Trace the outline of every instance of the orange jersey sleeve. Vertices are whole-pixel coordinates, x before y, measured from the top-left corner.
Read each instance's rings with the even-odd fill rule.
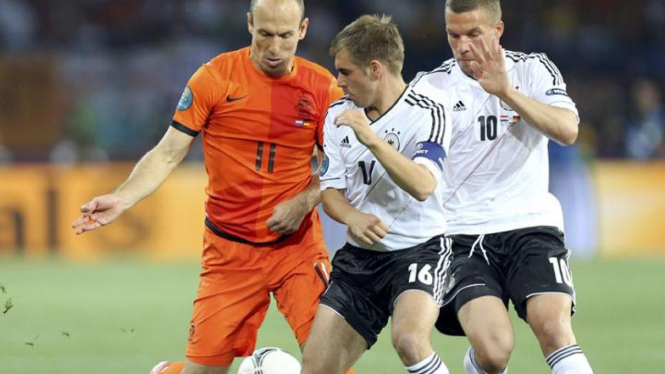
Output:
[[[249,57],[249,47],[220,55],[201,67],[189,81],[173,118],[172,126],[191,135],[202,134],[206,168],[208,175],[206,214],[209,221],[225,233],[253,243],[273,242],[281,236],[268,230],[266,223],[276,205],[291,198],[306,189],[311,179],[311,157],[314,146],[322,143],[322,128],[328,106],[341,95],[334,78],[327,70],[307,60],[296,57],[293,70],[289,75],[276,78],[269,77],[253,65]]]

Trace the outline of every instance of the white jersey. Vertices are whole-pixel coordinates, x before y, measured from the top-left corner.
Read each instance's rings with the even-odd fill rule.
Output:
[[[418,245],[435,236],[445,234],[446,224],[442,204],[443,191],[442,174],[443,164],[447,154],[451,131],[450,119],[442,101],[445,94],[425,82],[414,85],[409,85],[394,105],[376,121],[370,122],[373,131],[406,157],[426,166],[437,179],[437,189],[425,202],[420,202],[399,187],[389,176],[384,168],[367,147],[358,141],[353,130],[347,126],[336,127],[333,122],[336,116],[347,110],[365,111],[348,99],[341,99],[330,106],[324,125],[324,150],[326,155],[321,172],[321,190],[330,188],[341,190],[352,206],[365,213],[376,215],[388,226],[388,233],[381,241],[370,247],[359,241],[347,231],[347,241],[354,246],[380,251],[394,251]]]
[[[455,60],[451,59],[432,72],[421,73],[417,79],[424,80],[446,91],[453,122],[453,132],[444,177],[446,188],[444,194],[444,206],[448,222],[448,234],[466,234],[475,235],[500,232],[535,226],[555,226],[563,231],[563,219],[560,205],[556,198],[548,192],[549,177],[548,138],[524,121],[520,116],[497,97],[486,92],[477,81],[464,74]],[[566,92],[566,86],[558,69],[544,54],[528,54],[505,51],[506,69],[510,83],[526,96],[542,103],[570,110],[577,114],[576,106]]]

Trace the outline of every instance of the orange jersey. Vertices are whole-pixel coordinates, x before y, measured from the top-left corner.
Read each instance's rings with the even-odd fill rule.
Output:
[[[250,47],[219,55],[201,67],[190,79],[174,116],[172,126],[194,136],[202,131],[205,164],[209,179],[207,189],[206,216],[213,225],[228,234],[255,243],[273,242],[281,236],[268,230],[266,223],[276,205],[293,197],[307,188],[312,177],[311,158],[315,144],[323,145],[322,129],[328,105],[343,95],[334,77],[324,68],[299,57],[295,58],[292,73],[278,78],[270,77],[254,66],[249,56]]]

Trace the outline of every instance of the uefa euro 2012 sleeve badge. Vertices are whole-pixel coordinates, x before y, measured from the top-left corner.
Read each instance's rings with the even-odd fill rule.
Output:
[[[327,173],[329,166],[330,161],[329,160],[328,156],[324,154],[324,159],[323,159],[320,171],[320,176],[322,177]]]
[[[181,111],[184,111],[190,108],[193,102],[193,94],[191,89],[187,86],[184,90],[184,91],[180,99],[178,104],[177,109]]]

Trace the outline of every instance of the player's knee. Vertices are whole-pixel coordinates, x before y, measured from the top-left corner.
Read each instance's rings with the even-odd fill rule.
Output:
[[[507,367],[510,356],[511,351],[507,351],[498,349],[496,350],[491,350],[483,352],[476,351],[476,358],[484,370],[488,373],[498,373],[502,371]]]
[[[514,347],[514,338],[512,334],[506,334],[496,333],[490,335],[474,348],[476,353],[476,358],[484,369],[489,373],[501,372],[502,370],[506,368]]]
[[[536,319],[530,323],[531,326],[544,351],[550,351],[568,345],[573,344],[575,340],[570,323],[566,320],[562,319],[550,319],[544,318],[542,319]]]
[[[395,349],[402,361],[406,363],[415,363],[419,362],[423,355],[431,353],[431,348],[427,336],[413,331],[404,331],[400,332],[394,332],[392,338],[392,342]]]

